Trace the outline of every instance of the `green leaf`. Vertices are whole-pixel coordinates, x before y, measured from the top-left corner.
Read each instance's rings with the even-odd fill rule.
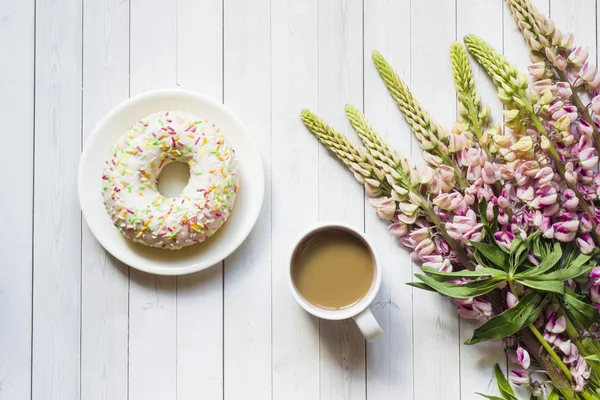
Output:
[[[419,274],[415,274],[415,276],[428,286],[442,294],[450,297],[459,298],[468,298],[481,296],[495,289],[499,283],[506,279],[502,277],[494,277],[487,279],[475,281],[464,285],[458,285],[444,282],[440,282],[428,276]]]
[[[599,363],[600,365],[600,356],[596,355],[590,355],[583,358],[587,361],[591,361],[595,363]]]
[[[553,389],[551,393],[549,395],[547,399],[548,400],[558,400],[560,399],[558,390],[557,389]]]
[[[506,400],[506,399],[501,397],[489,395],[483,394],[478,392],[474,392],[478,395],[490,400]]]
[[[505,252],[500,249],[499,246],[476,242],[471,242],[471,245],[477,249],[482,255],[492,263],[504,270],[507,268],[508,258]]]
[[[517,279],[517,281],[525,286],[545,292],[551,292],[559,294],[564,294],[564,280],[555,281],[537,280]]]
[[[530,279],[535,278],[554,267],[558,263],[562,257],[562,249],[560,243],[556,242],[555,241],[553,250],[546,255],[545,256],[538,266],[531,269],[527,271],[515,275],[515,278],[519,278]]]
[[[424,290],[437,293],[437,291],[433,289],[429,286],[421,282],[407,282],[406,285],[418,288]]]
[[[512,276],[523,263],[527,257],[527,245],[523,241],[520,236],[516,236],[512,243],[511,248],[511,252],[509,258],[509,274]]]
[[[548,249],[546,243],[539,237],[533,241],[533,252],[534,256],[540,259],[544,259],[548,251]]]
[[[597,264],[593,262],[582,266],[579,264],[572,264],[565,268],[557,270],[553,272],[537,277],[538,280],[543,281],[553,280],[564,281],[569,279],[573,279],[584,275],[588,275]]]
[[[582,329],[586,329],[596,322],[600,321],[600,312],[593,306],[578,299],[572,291],[569,288],[565,293],[564,300],[566,309],[573,317],[575,321]]]
[[[487,276],[503,276],[507,277],[506,272],[497,269],[489,268],[485,268],[473,271],[467,270],[458,271],[454,272],[442,272],[430,267],[424,266],[420,268],[428,275],[436,277],[444,278],[443,281],[459,278],[473,278]]]
[[[468,340],[465,344],[473,344],[492,339],[504,338],[514,334],[537,319],[548,299],[548,295],[544,296],[535,291],[531,291],[524,296],[515,307],[511,308],[492,318],[475,330],[472,338]]]
[[[500,367],[497,363],[495,369],[495,375],[500,392],[506,400],[519,400],[515,396],[515,394],[513,390]]]

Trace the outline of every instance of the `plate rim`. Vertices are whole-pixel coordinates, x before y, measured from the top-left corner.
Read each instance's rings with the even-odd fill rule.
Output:
[[[258,148],[247,127],[227,106],[209,96],[190,90],[177,88],[157,89],[144,92],[124,100],[109,111],[97,122],[87,139],[80,156],[78,167],[77,188],[79,205],[84,219],[93,236],[108,253],[129,267],[148,273],[159,275],[172,276],[191,274],[211,267],[222,261],[238,249],[251,233],[255,226],[263,206],[265,195],[265,177],[264,164]],[[166,96],[186,96],[193,97],[218,109],[228,118],[240,126],[243,135],[248,137],[252,146],[249,151],[254,152],[259,163],[261,173],[259,177],[253,176],[253,185],[258,185],[257,191],[260,195],[259,204],[253,211],[253,215],[248,216],[249,223],[247,229],[223,256],[214,257],[205,262],[196,263],[183,267],[168,268],[150,265],[138,265],[127,256],[121,257],[110,243],[97,234],[99,229],[97,225],[89,223],[86,213],[92,213],[84,199],[83,187],[84,175],[84,165],[89,153],[93,151],[89,140],[100,134],[103,127],[111,121],[115,115],[132,104],[148,100],[148,98]]]

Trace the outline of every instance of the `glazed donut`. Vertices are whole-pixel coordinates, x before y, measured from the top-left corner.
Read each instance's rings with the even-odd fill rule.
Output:
[[[104,205],[118,230],[130,240],[149,246],[174,250],[203,241],[215,233],[229,217],[235,201],[238,185],[237,163],[234,150],[220,131],[215,125],[188,112],[176,111],[161,111],[148,116],[138,122],[122,136],[111,150],[102,174]],[[190,181],[177,197],[165,197],[158,190],[158,176],[165,165],[176,161],[186,163],[190,166]]]

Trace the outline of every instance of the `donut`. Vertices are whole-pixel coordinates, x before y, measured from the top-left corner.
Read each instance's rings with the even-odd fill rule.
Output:
[[[218,127],[214,124],[189,112],[177,111],[161,111],[145,117],[130,128],[110,150],[102,175],[102,193],[106,210],[116,228],[127,238],[134,242],[148,246],[174,250],[201,242],[213,235],[228,218],[233,208],[239,183],[235,152]],[[190,168],[190,180],[178,197],[165,197],[158,190],[158,177],[162,169],[171,162],[186,162]]]

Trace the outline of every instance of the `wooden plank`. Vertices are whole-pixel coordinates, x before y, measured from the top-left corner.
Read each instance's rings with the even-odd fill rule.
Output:
[[[317,78],[317,1],[294,0],[286,2],[271,2],[272,26],[271,44],[272,86],[272,98],[277,100],[272,103],[272,147],[277,150],[272,153],[272,259],[272,293],[273,299],[272,312],[273,400],[302,400],[319,398],[319,321],[302,310],[289,293],[286,273],[289,261],[289,253],[294,241],[303,230],[318,220],[318,142],[304,127],[299,117],[300,110],[305,107],[317,112],[318,83]]]
[[[270,1],[227,0],[224,4],[224,102],[246,124],[258,147],[266,173],[266,185],[264,202],[257,222],[251,234],[237,251],[225,260],[224,299],[224,399],[252,398],[267,399],[271,396],[271,202],[270,176],[271,138],[270,118],[271,114],[270,51]]]
[[[496,342],[487,342],[472,346],[462,344],[471,337],[475,328],[484,321],[473,321],[460,318],[460,378],[461,400],[482,398],[474,392],[478,392],[497,395],[499,393],[493,375],[493,369],[496,363],[500,364],[505,371],[506,361],[506,356],[502,345]],[[495,48],[502,52],[503,29],[502,22],[503,7],[507,7],[502,0],[479,1],[475,0],[457,1],[457,38],[460,42],[468,34],[475,34],[483,38]],[[491,107],[493,121],[498,124],[502,124],[502,107],[497,99],[496,88],[483,69],[479,66],[475,60],[471,60],[476,83],[477,90],[482,97],[482,101]]]
[[[110,256],[95,239],[84,220],[82,226],[82,310],[81,333],[81,398],[86,400],[99,399],[127,399],[128,375],[128,356],[129,272],[128,267]],[[84,142],[93,130],[97,122],[112,108],[127,98],[129,93],[129,6],[127,2],[109,0],[105,2],[86,1],[84,5],[83,88],[83,128]]]
[[[319,114],[340,131],[355,139],[357,137],[345,115],[344,104],[351,103],[362,108],[363,95],[362,42],[362,3],[354,0],[345,0],[336,2],[319,2],[318,15],[318,54]],[[332,321],[320,320],[320,391],[322,399],[364,399],[366,394],[365,385],[365,340],[353,321]],[[364,211],[363,190],[343,164],[329,154],[324,147],[320,145],[319,156],[319,220],[331,220],[347,222],[360,230],[364,229]]]
[[[35,132],[34,207],[33,332],[32,399],[50,400],[79,399],[80,395],[81,218],[77,195],[77,168],[81,147],[82,4],[80,0],[67,0],[63,1],[39,0],[36,5]]]
[[[454,40],[456,31],[455,22],[455,4],[451,2],[442,2],[431,0],[424,0],[411,3],[411,87],[415,95],[430,112],[433,119],[448,128],[455,120],[455,96],[453,88],[452,77],[448,62],[448,52],[450,43]],[[437,294],[414,289],[413,294],[413,310],[414,370],[427,375],[427,379],[419,379],[415,374],[414,391],[414,399],[460,399],[460,368],[458,318],[455,306],[446,298]],[[421,151],[417,141],[412,140],[413,158],[419,159]],[[416,273],[419,266],[414,267]]]
[[[580,45],[586,47],[590,54],[589,59],[595,64],[597,57],[597,40],[596,17],[597,5],[595,0],[551,0],[550,5],[550,15],[559,30],[565,34],[574,33],[574,46]]]
[[[203,399],[207,400],[223,398],[223,277],[222,262],[211,268],[198,273],[177,278],[177,400]],[[222,57],[223,51],[222,33],[223,13],[221,0],[213,0],[200,2],[193,0],[179,0],[177,6],[177,85],[185,89],[194,90],[222,101]]]
[[[130,273],[130,326],[129,349],[129,400],[164,399],[175,399],[177,390],[176,297],[176,278],[152,275],[132,269]],[[176,63],[177,56],[176,39],[176,0],[152,0],[140,2],[136,1],[131,3],[130,50],[130,94],[135,95],[151,89],[175,87],[177,70]],[[155,20],[160,15],[160,24],[148,23]]]
[[[378,218],[373,208],[367,204],[365,211],[366,234],[373,240],[382,262],[383,274],[382,287],[372,307],[374,313],[381,325],[385,335],[374,343],[367,343],[367,398],[387,400],[403,398],[413,399],[413,367],[412,322],[413,315],[412,288],[404,284],[412,280],[411,260],[409,254],[387,230],[387,223]],[[364,10],[364,72],[365,76],[364,111],[368,120],[382,136],[405,156],[410,156],[412,135],[373,64],[371,56],[373,49],[382,53],[406,82],[410,82],[410,23],[410,0],[394,1],[366,0]]]
[[[0,3],[0,38],[0,53],[10,56],[10,62],[0,62],[0,117],[4,123],[4,131],[18,137],[19,151],[5,151],[0,160],[0,187],[8,193],[18,194],[18,202],[14,196],[0,196],[0,210],[4,210],[1,220],[4,227],[0,232],[0,253],[2,257],[0,273],[0,325],[5,328],[0,330],[0,400],[31,398],[32,284],[32,218],[33,206],[34,78],[34,33],[35,7],[33,1],[10,0]]]

